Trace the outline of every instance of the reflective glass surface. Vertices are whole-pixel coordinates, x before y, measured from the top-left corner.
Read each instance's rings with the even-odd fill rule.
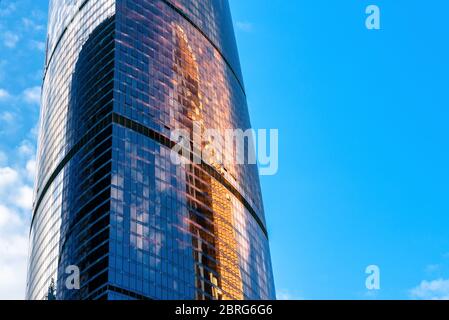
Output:
[[[224,133],[226,129],[247,129],[251,127],[228,3],[224,0],[117,0],[79,1],[51,1],[46,71],[44,80],[38,162],[38,171],[32,227],[27,292],[28,299],[43,299],[52,278],[57,283],[57,299],[270,299],[275,297],[269,249],[257,168],[253,165],[207,163],[176,165],[169,159],[173,143],[170,139],[170,130],[182,128],[194,139],[194,126],[199,125],[201,131],[212,128]],[[68,290],[65,286],[65,268],[71,265],[79,266],[81,273],[81,290]]]

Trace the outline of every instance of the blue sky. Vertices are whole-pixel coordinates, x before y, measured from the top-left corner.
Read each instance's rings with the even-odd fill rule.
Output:
[[[37,1],[27,0],[14,1],[10,0],[0,0],[0,299],[24,299],[26,276],[26,265],[28,242],[28,234],[31,212],[33,183],[35,167],[35,150],[39,112],[40,89],[44,56],[46,29],[47,1],[41,0]]]
[[[447,15],[449,4],[442,1],[332,0],[295,0],[288,1],[230,0],[253,124],[257,128],[280,129],[280,161],[278,175],[262,177],[262,182],[277,291],[280,298],[303,299],[374,299],[449,298],[449,213],[448,191],[449,171],[448,124],[449,53]],[[0,298],[22,298],[24,291],[28,226],[30,214],[40,88],[45,44],[47,0],[0,0]],[[365,287],[365,267],[378,264],[381,272],[381,290],[369,293]],[[370,4],[379,5],[381,12],[381,31],[365,29],[365,8]]]
[[[447,40],[449,29],[446,20],[449,4],[444,1],[318,0],[274,1],[231,0],[241,58],[253,125],[260,128],[280,128],[280,159],[278,176],[262,178],[277,290],[280,297],[315,299],[354,299],[375,298],[396,299],[449,297],[449,244],[448,185],[449,177],[448,130],[449,47]],[[379,265],[381,273],[381,291],[366,292],[364,268],[372,264]],[[365,8],[371,4],[379,5],[381,12],[381,31],[365,29]]]

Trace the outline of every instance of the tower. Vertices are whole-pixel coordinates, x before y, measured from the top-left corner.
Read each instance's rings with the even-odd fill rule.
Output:
[[[40,299],[46,295],[52,278],[56,280],[56,299],[271,299],[275,297],[268,241],[257,167],[251,164],[221,163],[213,160],[178,164],[172,161],[171,153],[175,144],[171,132],[180,129],[187,131],[189,145],[210,127],[222,133],[229,129],[247,130],[251,127],[230,12],[227,0],[51,0],[38,153],[38,173],[30,237],[30,252],[27,285],[27,299]],[[73,265],[80,270],[80,290],[70,290],[65,285],[66,269]],[[187,155],[192,160],[213,142],[205,140]],[[221,153],[233,152],[223,147]]]

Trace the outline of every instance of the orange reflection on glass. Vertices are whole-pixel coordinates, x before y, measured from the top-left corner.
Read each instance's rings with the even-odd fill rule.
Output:
[[[186,193],[193,199],[189,199],[190,215],[190,230],[196,263],[195,272],[197,291],[197,299],[224,299],[243,300],[243,289],[238,252],[238,243],[236,239],[232,204],[231,199],[223,185],[194,165],[186,165]],[[200,89],[201,84],[198,63],[184,31],[179,25],[173,24],[173,31],[175,48],[174,52],[173,79],[175,98],[177,102],[177,108],[174,113],[178,124],[189,131],[191,140],[195,141],[194,133],[198,132],[202,134],[205,130],[205,117]],[[229,102],[229,94],[224,90],[216,100],[207,102],[209,108],[216,108],[225,115],[225,119],[229,119],[226,102]],[[217,170],[221,169],[221,165],[217,163],[211,163]],[[221,76],[216,83],[223,83],[225,77]],[[209,142],[205,141],[201,148],[206,148]],[[222,128],[226,128],[226,123],[221,123]]]

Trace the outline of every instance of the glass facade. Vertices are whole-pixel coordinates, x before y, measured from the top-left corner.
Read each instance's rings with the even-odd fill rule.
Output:
[[[27,289],[27,299],[44,299],[52,279],[56,282],[57,299],[275,299],[275,293],[258,173],[256,165],[221,164],[213,161],[179,165],[173,163],[170,156],[175,141],[169,139],[173,129],[184,129],[194,141],[196,132],[212,128],[224,133],[226,129],[250,129],[250,123],[236,45],[227,0],[52,0],[50,4],[50,15],[46,65],[43,90],[38,159],[38,174],[31,231]],[[69,290],[65,285],[66,267],[74,265],[80,268],[80,290]],[[193,149],[191,158],[199,151]]]

